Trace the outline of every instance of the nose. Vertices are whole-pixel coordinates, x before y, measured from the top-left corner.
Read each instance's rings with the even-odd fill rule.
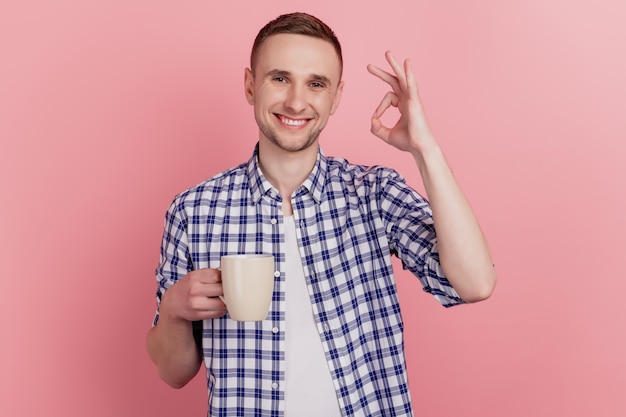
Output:
[[[289,110],[297,114],[303,112],[306,108],[306,91],[304,87],[293,84],[288,90],[285,100],[285,107]]]

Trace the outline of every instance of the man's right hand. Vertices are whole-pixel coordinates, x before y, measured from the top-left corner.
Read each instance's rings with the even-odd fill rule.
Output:
[[[205,268],[190,272],[168,289],[165,293],[161,302],[160,311],[161,315],[166,315],[171,319],[176,320],[197,321],[201,320],[222,317],[226,312],[226,306],[219,297],[223,294],[220,270],[216,269]]]
[[[151,358],[157,366],[160,377],[172,387],[179,388],[185,385],[197,374],[202,362],[202,356],[194,338],[191,322],[207,319],[221,317],[226,313],[226,306],[219,297],[223,293],[221,281],[221,271],[207,268],[190,272],[169,288],[164,294],[160,304],[160,317],[158,323],[149,331],[147,339],[147,347]]]

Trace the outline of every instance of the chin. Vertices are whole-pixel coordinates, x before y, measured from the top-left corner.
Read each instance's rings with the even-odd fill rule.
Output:
[[[292,152],[299,152],[308,149],[317,144],[318,134],[313,137],[309,137],[304,140],[286,140],[279,138],[275,136],[271,136],[267,137],[270,142],[277,147],[285,151]]]

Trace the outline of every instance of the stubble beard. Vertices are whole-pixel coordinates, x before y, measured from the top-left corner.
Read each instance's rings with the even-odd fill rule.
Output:
[[[282,140],[276,132],[268,126],[262,123],[257,120],[257,123],[262,134],[273,144],[281,149],[291,152],[298,152],[306,149],[313,145],[317,141],[322,129],[316,129],[312,130],[304,141],[299,140],[295,141]]]

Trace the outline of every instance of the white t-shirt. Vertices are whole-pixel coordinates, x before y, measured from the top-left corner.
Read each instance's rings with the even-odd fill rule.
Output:
[[[340,417],[341,414],[337,397],[321,340],[314,317],[297,242],[295,225],[293,216],[284,217],[286,248],[286,290],[285,294],[286,338],[285,417]]]

